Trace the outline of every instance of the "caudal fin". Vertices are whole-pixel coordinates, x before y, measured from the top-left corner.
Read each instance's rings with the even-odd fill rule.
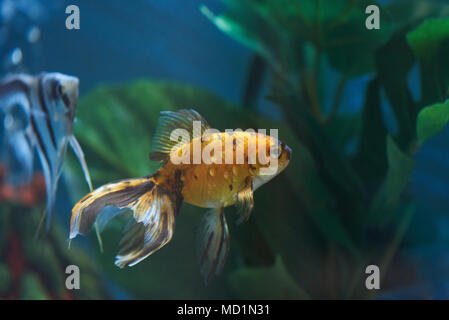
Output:
[[[229,250],[229,233],[223,207],[216,209],[211,209],[206,213],[204,227],[202,233],[200,234],[199,247],[199,258],[200,268],[205,280],[206,285],[210,283],[214,276],[219,274],[222,270]]]
[[[105,185],[93,191],[81,199],[73,208],[70,226],[70,239],[74,238],[79,234],[85,234],[89,231],[103,209],[113,207],[120,209],[131,209],[136,223],[126,230],[121,241],[115,264],[120,267],[135,265],[159,249],[171,240],[174,231],[175,219],[180,207],[179,195],[174,195],[158,185],[152,177],[145,178],[129,179]],[[103,225],[121,210],[105,210],[100,224]]]

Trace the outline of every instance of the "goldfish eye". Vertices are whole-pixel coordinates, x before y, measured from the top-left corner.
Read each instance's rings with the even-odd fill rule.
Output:
[[[280,147],[278,146],[272,146],[270,149],[270,156],[272,156],[274,158],[278,159],[280,156],[282,151]]]

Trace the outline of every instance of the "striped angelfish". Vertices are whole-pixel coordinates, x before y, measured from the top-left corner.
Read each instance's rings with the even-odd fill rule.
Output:
[[[2,121],[2,160],[7,165],[8,178],[11,183],[25,183],[29,181],[33,172],[34,153],[36,149],[40,160],[46,183],[47,210],[47,229],[49,226],[50,220],[55,202],[55,197],[59,178],[61,173],[67,147],[69,143],[81,164],[85,177],[90,189],[92,189],[90,177],[81,147],[73,134],[73,126],[78,97],[78,78],[58,73],[42,73],[36,76],[21,74],[8,75],[0,81],[0,113]]]

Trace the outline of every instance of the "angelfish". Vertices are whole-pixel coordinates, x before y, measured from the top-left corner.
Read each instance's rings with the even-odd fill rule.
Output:
[[[55,197],[59,179],[61,175],[67,147],[69,143],[80,162],[86,180],[91,191],[92,189],[91,180],[83,152],[77,140],[73,134],[73,127],[78,99],[78,78],[60,73],[42,73],[36,76],[24,74],[16,74],[8,75],[0,81],[0,112],[3,122],[2,157],[8,168],[9,179],[14,183],[27,183],[30,179],[33,171],[34,151],[37,150],[45,179],[46,189],[46,212],[48,229],[55,202]]]
[[[132,211],[135,222],[126,229],[120,243],[115,263],[118,267],[133,266],[161,248],[171,240],[174,230],[175,222],[183,201],[196,206],[210,209],[204,216],[204,227],[200,235],[199,252],[198,256],[201,271],[207,285],[216,274],[221,273],[229,248],[229,233],[224,208],[235,204],[240,207],[240,221],[247,220],[254,206],[253,192],[281,172],[288,165],[291,155],[291,149],[278,139],[261,133],[237,131],[231,132],[223,132],[213,131],[202,116],[192,109],[162,112],[153,140],[150,159],[162,162],[161,168],[149,176],[122,180],[104,185],[83,197],[73,208],[70,224],[70,240],[81,234],[86,234],[97,220],[103,226],[123,209],[128,209]],[[203,151],[203,157],[194,162],[195,150],[199,146]],[[184,130],[188,135],[176,137],[177,130]],[[201,130],[194,130],[194,123],[201,123]],[[258,155],[264,153],[268,156],[261,162]],[[277,164],[271,167],[272,162]]]

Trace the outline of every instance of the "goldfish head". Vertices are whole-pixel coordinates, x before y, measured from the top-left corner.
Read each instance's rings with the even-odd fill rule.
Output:
[[[281,172],[288,166],[291,156],[292,150],[283,142],[275,138],[266,135],[266,147],[265,149],[266,157],[265,161],[261,160],[264,158],[259,156],[257,166],[253,180],[253,188],[254,190],[269,181],[276,176]]]

